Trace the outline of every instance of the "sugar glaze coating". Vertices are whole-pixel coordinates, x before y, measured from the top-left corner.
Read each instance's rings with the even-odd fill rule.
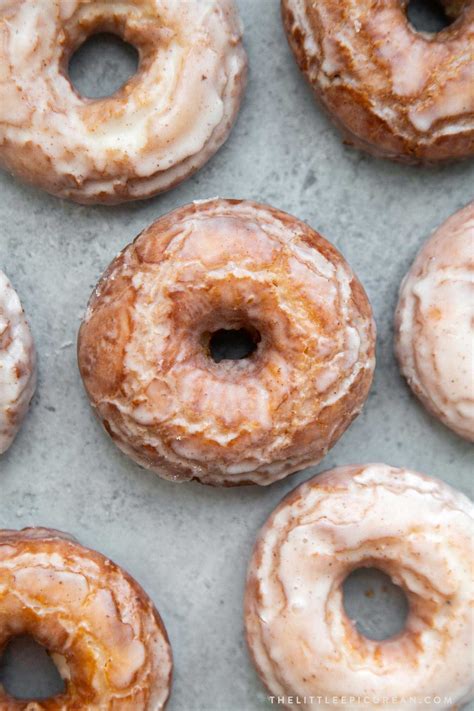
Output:
[[[402,372],[413,391],[429,411],[462,437],[474,442],[474,202],[449,218],[424,245],[402,283],[395,322],[396,336],[396,352]]]
[[[249,569],[245,605],[245,619],[249,649],[258,672],[271,694],[309,699],[298,707],[305,711],[317,708],[358,711],[377,708],[395,711],[413,711],[421,706],[431,711],[442,708],[458,709],[474,696],[473,642],[474,638],[472,556],[474,541],[474,508],[470,500],[444,483],[405,469],[397,469],[381,464],[340,467],[306,482],[289,494],[271,515],[258,537]],[[342,585],[347,575],[359,567],[378,567],[406,592],[410,608],[405,629],[398,635],[379,642],[361,636],[344,611]],[[310,703],[310,697],[323,697],[322,703]]]
[[[12,443],[25,417],[35,390],[36,382],[36,359],[33,339],[18,296],[5,274],[0,269],[0,455],[6,451]]]
[[[164,626],[152,602],[138,584],[120,568],[101,554],[83,547],[67,534],[47,529],[33,528],[20,531],[0,530],[0,652],[11,637],[28,633],[48,649],[66,685],[65,693],[41,702],[31,702],[12,699],[0,688],[0,707],[9,711],[64,711],[81,708],[90,711],[159,711],[164,708],[169,694],[172,670],[172,654]]]
[[[418,32],[410,25],[406,13],[407,0],[386,0],[377,3],[369,0],[282,0],[284,22],[290,45],[301,68],[321,102],[342,131],[348,143],[375,155],[411,163],[432,162],[474,156],[474,93],[472,89],[472,47],[474,43],[474,3],[463,0],[446,0],[447,11],[457,18],[453,24],[436,34]]]
[[[93,407],[118,446],[135,461],[165,477],[176,481],[195,479],[211,485],[268,484],[320,460],[362,408],[370,386],[374,367],[375,330],[370,305],[362,287],[339,252],[311,228],[288,214],[251,202],[215,199],[185,206],[157,220],[115,259],[103,277],[91,299],[79,337],[78,352],[80,370]],[[250,328],[260,338],[255,352],[244,360],[214,362],[209,353],[210,335],[220,329]]]
[[[225,141],[235,118],[245,84],[247,61],[241,41],[242,28],[232,0],[127,0],[119,2],[99,2],[88,0],[0,0],[0,164],[15,175],[56,195],[84,203],[116,203],[154,195],[177,184],[203,165]],[[102,31],[116,33],[139,49],[140,63],[138,72],[113,96],[95,100],[86,99],[75,91],[68,77],[68,63],[72,54],[90,35]]]

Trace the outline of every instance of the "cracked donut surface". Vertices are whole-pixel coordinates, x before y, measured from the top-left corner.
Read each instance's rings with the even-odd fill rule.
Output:
[[[474,3],[464,0],[447,0],[443,3],[454,22],[440,32],[432,34],[416,31],[407,19],[407,0],[317,0],[282,0],[283,18],[290,45],[301,68],[322,104],[342,131],[348,143],[375,155],[411,163],[430,162],[474,156],[474,104],[473,79]]]
[[[66,534],[48,529],[33,528],[20,531],[0,530],[0,652],[12,637],[28,634],[48,650],[65,682],[65,692],[44,701],[17,700],[9,697],[0,685],[0,707],[9,711],[64,711],[81,708],[91,711],[158,711],[164,708],[169,694],[172,670],[172,655],[165,628],[152,602],[138,584],[118,566],[99,553],[86,549]]]
[[[373,708],[413,711],[421,705],[426,709],[459,708],[474,696],[473,642],[474,638],[472,561],[474,510],[473,503],[445,483],[405,469],[398,469],[380,464],[336,468],[308,481],[289,494],[272,514],[259,535],[249,568],[245,604],[245,620],[249,649],[258,672],[271,694],[285,698],[298,696],[300,709],[312,710],[315,705],[325,709],[360,711]],[[344,611],[342,584],[351,571],[362,567],[379,568],[404,590],[411,608],[403,632],[383,641],[370,640],[359,633]]]
[[[370,387],[374,366],[375,331],[370,305],[363,288],[339,252],[306,224],[283,212],[251,202],[214,199],[185,206],[157,220],[116,258],[104,275],[92,297],[78,338],[79,367],[92,405],[117,445],[137,462],[165,477],[178,481],[196,479],[208,484],[267,484],[319,461],[360,411]],[[209,351],[210,338],[214,332],[244,328],[258,334],[258,348],[247,359],[214,362]]]
[[[395,322],[396,332],[396,351],[401,370],[413,391],[428,410],[459,435],[474,442],[474,202],[449,218],[431,237],[422,248],[402,284]]]
[[[247,59],[241,42],[242,28],[232,0],[127,0],[120,2],[81,0],[3,0],[0,4],[0,164],[15,175],[58,196],[84,203],[114,203],[147,197],[172,187],[202,166],[226,140],[238,110],[246,78]],[[93,100],[82,97],[74,89],[68,77],[68,63],[72,54],[90,35],[102,31],[116,33],[139,50],[139,70],[122,88],[110,97]]]
[[[36,359],[33,339],[18,296],[5,274],[0,269],[0,455],[10,447],[25,417],[35,390],[36,382]]]

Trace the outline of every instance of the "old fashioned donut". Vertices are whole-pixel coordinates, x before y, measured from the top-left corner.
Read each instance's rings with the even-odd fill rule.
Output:
[[[94,291],[79,336],[79,366],[92,406],[117,445],[134,460],[165,478],[179,481],[194,479],[213,486],[252,483],[265,485],[321,460],[360,410],[368,393],[374,369],[374,322],[365,291],[338,251],[310,227],[288,214],[251,202],[215,199],[187,205],[157,220],[115,259]],[[243,329],[252,336],[255,351],[245,359],[214,361],[211,348],[214,333]]]
[[[456,19],[452,24],[438,33],[417,32],[411,25],[406,15],[408,0],[317,0],[282,0],[284,24],[290,44],[298,63],[321,102],[345,136],[347,143],[377,156],[411,163],[432,162],[474,156],[474,93],[472,89],[472,47],[474,43],[474,4],[469,0],[445,0],[446,11]]]
[[[245,621],[249,648],[258,673],[271,694],[306,711],[316,708],[358,711],[377,708],[395,711],[413,711],[421,706],[429,710],[444,708],[458,709],[474,695],[473,641],[474,637],[472,564],[474,508],[469,499],[442,482],[405,469],[397,469],[381,464],[339,467],[300,485],[275,509],[258,537],[249,569],[245,603]],[[342,583],[353,570],[363,567],[378,567],[405,591],[410,607],[404,631],[381,642],[361,636],[344,610]]]
[[[36,356],[32,336],[28,325],[18,296],[4,273],[0,269],[0,455],[6,451],[12,443],[28,410],[36,385]]]
[[[427,409],[461,437],[474,441],[474,202],[449,218],[424,245],[402,283],[395,322],[397,355],[402,372],[412,389]]]
[[[165,628],[152,602],[135,580],[103,555],[83,547],[66,534],[48,529],[33,528],[20,531],[0,530],[0,652],[12,637],[28,634],[48,650],[65,682],[65,692],[42,702],[30,702],[12,699],[0,686],[0,707],[12,711],[65,711],[69,709],[86,709],[90,711],[158,711],[164,708],[169,694],[172,674],[172,654]]]
[[[242,29],[232,0],[126,0],[108,2],[87,0],[19,0],[15,3],[4,0],[0,2],[0,164],[17,176],[58,196],[84,203],[117,203],[151,196],[176,185],[202,166],[226,140],[237,113],[246,79],[246,55],[241,42]],[[91,35],[103,31],[115,33],[138,49],[140,57],[139,71],[113,96],[96,100],[85,99],[76,92],[68,77],[68,62],[75,50]]]

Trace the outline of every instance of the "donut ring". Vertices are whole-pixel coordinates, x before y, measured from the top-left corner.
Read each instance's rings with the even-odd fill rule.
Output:
[[[64,711],[78,709],[105,711],[159,711],[164,708],[169,695],[172,671],[172,654],[164,625],[152,602],[138,584],[118,566],[100,554],[83,547],[66,534],[48,529],[33,528],[20,531],[0,531],[0,652],[12,637],[27,634],[48,649],[66,685],[65,693],[42,702],[21,701],[9,698],[0,686],[0,707],[9,711]]]
[[[433,162],[474,156],[474,93],[472,89],[472,48],[474,41],[474,4],[465,0],[445,0],[447,12],[458,19],[438,34],[416,32],[410,24],[406,14],[407,0],[317,0],[282,0],[283,18],[289,42],[300,68],[310,83],[316,95],[343,133],[347,143],[377,156],[410,163]]]
[[[411,388],[427,409],[448,427],[465,439],[474,441],[474,202],[449,218],[424,245],[402,283],[395,321],[395,347],[401,370]]]
[[[90,401],[115,443],[131,458],[165,478],[180,481],[194,479],[212,485],[268,484],[320,460],[359,412],[367,396],[373,375],[375,330],[370,305],[362,287],[339,252],[311,228],[290,215],[252,202],[216,199],[187,205],[157,220],[115,259],[94,291],[78,339],[79,366]],[[252,333],[257,350],[246,359],[215,362],[210,355],[211,335],[222,329],[243,329]]]
[[[6,451],[12,443],[27,412],[36,387],[36,359],[33,339],[18,296],[4,273],[0,269],[0,455]]]
[[[249,649],[260,677],[273,696],[298,698],[299,708],[306,711],[316,708],[353,711],[376,708],[398,711],[412,711],[422,704],[425,709],[459,708],[474,696],[472,590],[473,504],[463,495],[442,482],[405,469],[396,469],[380,464],[336,468],[299,486],[275,509],[258,537],[249,569],[245,605],[245,620]],[[356,568],[375,566],[389,575],[405,592],[411,607],[405,628],[400,634],[380,642],[361,636],[343,609],[342,581]]]
[[[83,203],[115,203],[148,197],[173,187],[200,168],[226,140],[239,108],[246,78],[246,55],[241,42],[242,29],[232,0],[125,0],[118,2],[93,2],[89,0],[46,0],[18,0],[14,2],[0,2],[0,164],[16,176],[57,196]],[[91,35],[100,32],[113,32],[139,49],[140,65],[138,72],[113,96],[96,100],[86,99],[77,93],[68,78],[68,62],[75,50]]]

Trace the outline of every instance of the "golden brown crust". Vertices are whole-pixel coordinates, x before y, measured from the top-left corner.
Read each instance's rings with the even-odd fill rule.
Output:
[[[371,384],[374,364],[374,328],[370,306],[362,287],[337,250],[308,226],[286,213],[254,203],[234,200],[211,200],[185,206],[157,220],[117,257],[99,283],[93,295],[79,335],[78,360],[85,387],[100,419],[119,447],[140,464],[176,481],[194,479],[213,485],[266,484],[319,461],[360,411]],[[214,331],[244,327],[255,329],[262,337],[255,354],[245,360],[214,363],[204,342]]]
[[[0,651],[14,635],[29,634],[49,650],[65,682],[66,690],[59,696],[36,703],[34,711],[64,711],[82,708],[100,711],[158,711],[164,708],[169,695],[172,673],[172,654],[164,625],[153,603],[134,579],[110,560],[98,553],[85,548],[67,534],[49,529],[31,528],[20,531],[0,530]],[[9,711],[29,711],[32,702],[12,699],[0,688],[0,707]]]
[[[290,45],[297,61],[319,100],[343,133],[347,143],[377,156],[412,163],[427,163],[474,156],[474,98],[472,90],[472,57],[468,51],[474,42],[474,5],[465,2],[449,3],[448,11],[458,18],[452,25],[436,35],[419,34],[409,25],[403,5],[399,0],[389,0],[376,6],[369,0],[354,3],[347,0],[324,0],[316,3],[309,0],[282,0],[283,21]]]

